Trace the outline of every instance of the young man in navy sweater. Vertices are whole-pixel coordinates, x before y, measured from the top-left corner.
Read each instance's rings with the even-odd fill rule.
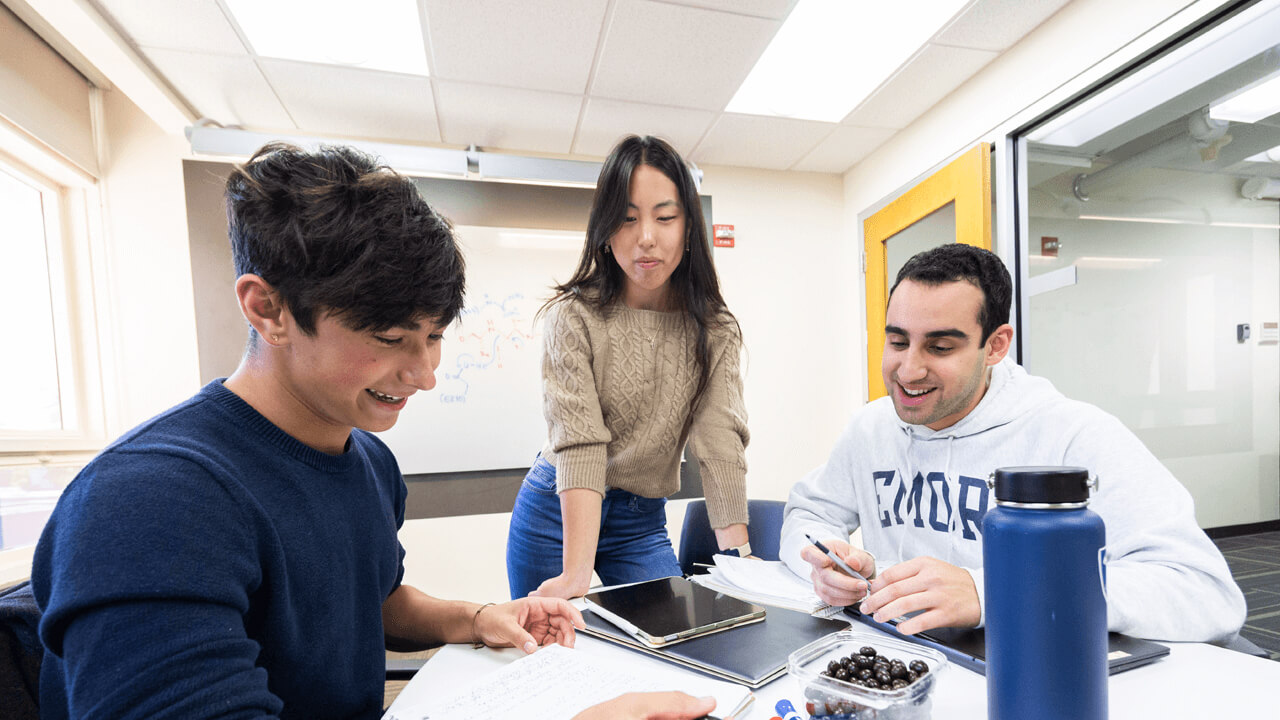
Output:
[[[434,387],[443,331],[463,307],[464,263],[449,225],[422,200],[411,182],[347,147],[310,152],[273,143],[233,172],[227,184],[228,215],[237,276],[235,292],[250,329],[246,354],[232,377],[211,382],[192,398],[137,427],[108,447],[81,472],[62,497],[37,547],[31,582],[43,615],[39,631],[46,650],[40,683],[41,711],[45,718],[375,718],[382,712],[386,648],[475,641],[533,651],[550,642],[572,645],[582,616],[563,600],[530,597],[494,606],[439,600],[402,583],[404,553],[396,534],[404,518],[406,487],[391,451],[370,432],[391,428],[411,395]],[[710,709],[706,702],[675,694],[625,696],[583,715],[646,717],[654,710],[671,710],[671,717],[697,717]]]

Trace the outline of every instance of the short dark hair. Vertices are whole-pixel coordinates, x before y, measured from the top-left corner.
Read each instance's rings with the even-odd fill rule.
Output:
[[[910,280],[927,285],[937,285],[948,282],[965,281],[974,285],[983,293],[984,299],[977,318],[982,328],[981,344],[1000,326],[1009,322],[1012,285],[1009,272],[999,257],[987,249],[960,243],[947,243],[916,254],[902,266],[890,291],[890,297],[903,280]]]
[[[228,224],[236,275],[257,274],[278,291],[283,302],[305,333],[314,334],[317,317],[328,312],[350,329],[378,331],[408,325],[425,316],[441,324],[451,323],[462,309],[465,286],[463,258],[449,222],[434,211],[419,194],[413,182],[360,151],[345,146],[324,146],[311,151],[280,142],[262,146],[249,160],[232,171],[226,186]]]

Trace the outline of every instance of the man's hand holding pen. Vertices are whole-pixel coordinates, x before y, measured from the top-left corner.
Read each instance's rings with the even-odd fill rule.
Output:
[[[869,584],[864,578],[874,577],[876,572],[875,559],[871,554],[853,547],[841,540],[830,539],[822,541],[824,547],[863,577],[854,578],[840,569],[835,561],[815,545],[804,546],[800,556],[813,567],[810,576],[819,598],[830,605],[843,606],[855,605],[869,594]]]

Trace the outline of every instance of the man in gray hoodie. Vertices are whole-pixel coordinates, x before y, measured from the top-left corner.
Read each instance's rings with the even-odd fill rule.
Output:
[[[1088,468],[1101,482],[1089,505],[1106,524],[1108,623],[1110,631],[1161,640],[1227,641],[1237,633],[1245,618],[1245,601],[1222,556],[1195,521],[1191,495],[1118,419],[1094,406],[1066,398],[1046,379],[1032,376],[1007,357],[1014,331],[1008,322],[1011,293],[1009,272],[994,253],[968,245],[948,244],[915,255],[903,266],[889,295],[882,373],[888,394],[856,411],[826,463],[796,484],[789,497],[782,533],[781,558],[798,574],[810,576],[821,599],[836,606],[855,604],[879,621],[918,612],[897,629],[909,634],[937,627],[971,627],[985,624],[981,521],[992,502],[985,478],[998,467],[1060,464]],[[867,584],[835,570],[831,561],[805,540],[807,532],[872,580]],[[845,540],[860,527],[865,550],[852,547]]]

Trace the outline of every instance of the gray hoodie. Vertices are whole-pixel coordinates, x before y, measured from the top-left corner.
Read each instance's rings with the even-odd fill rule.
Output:
[[[1108,629],[1139,637],[1176,641],[1226,641],[1242,627],[1247,607],[1221,554],[1196,523],[1190,494],[1118,419],[1091,405],[1065,398],[1047,379],[1032,376],[1007,358],[992,369],[990,386],[977,407],[955,425],[938,431],[900,421],[888,396],[874,401],[856,411],[825,465],[809,473],[791,491],[782,532],[781,559],[804,578],[811,569],[800,557],[807,532],[817,538],[844,538],[861,526],[864,547],[877,557],[878,570],[917,556],[931,556],[966,569],[973,577],[985,618],[981,525],[986,511],[994,502],[985,480],[997,467],[1059,464],[1086,468],[1099,478],[1089,506],[1106,525]]]

